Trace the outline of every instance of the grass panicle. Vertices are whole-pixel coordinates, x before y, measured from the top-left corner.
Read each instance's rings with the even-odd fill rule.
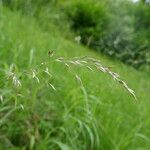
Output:
[[[129,87],[125,81],[123,81],[119,75],[111,70],[112,67],[105,67],[101,62],[101,61],[94,58],[83,56],[85,57],[75,57],[68,59],[66,59],[62,57],[56,58],[55,61],[63,63],[70,69],[72,64],[75,65],[81,66],[82,67],[87,68],[91,71],[93,71],[95,67],[96,69],[96,70],[100,71],[109,75],[116,81],[120,84],[133,96],[135,100],[137,100],[134,90],[133,90],[130,88]],[[81,82],[80,80],[82,80],[76,75],[77,80]]]

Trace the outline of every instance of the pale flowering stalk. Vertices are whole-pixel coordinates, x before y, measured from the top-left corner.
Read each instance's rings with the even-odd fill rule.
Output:
[[[51,72],[50,74],[48,66],[51,65],[52,62],[58,62],[64,64],[67,68],[71,70],[71,72],[74,72],[73,68],[72,70],[72,65],[78,66],[86,68],[91,71],[94,71],[94,69],[98,70],[109,75],[116,81],[124,87],[133,97],[137,100],[134,90],[133,90],[130,88],[129,87],[125,81],[123,81],[119,75],[111,70],[111,67],[106,67],[102,65],[101,61],[94,58],[88,57],[87,56],[81,57],[75,57],[67,59],[63,57],[57,57],[59,58],[53,57],[53,52],[49,52],[50,58],[46,63],[46,61],[41,63],[41,64],[36,66],[35,68],[30,70],[31,71],[31,75],[34,80],[35,78],[37,82],[40,83],[40,80],[37,75],[38,74],[36,70],[38,70],[38,72],[44,72],[51,77],[52,77]],[[17,76],[15,74],[15,65],[11,65],[8,73],[8,77],[12,80],[13,85],[17,87],[21,86],[21,83]],[[83,84],[80,77],[77,75],[75,75],[76,78],[80,83],[82,86]],[[49,85],[52,89],[56,91],[56,89],[53,84],[49,83]],[[40,67],[45,67],[44,71],[42,68],[40,71]]]
[[[85,56],[83,57],[74,57],[70,59],[66,59],[62,57],[56,58],[55,61],[57,62],[64,63],[70,70],[71,66],[72,65],[76,65],[81,66],[87,68],[91,71],[93,71],[96,66],[96,69],[104,73],[105,73],[109,74],[112,78],[124,87],[135,99],[136,100],[137,100],[134,90],[130,89],[126,82],[122,80],[118,74],[110,70],[111,67],[104,67],[99,60],[89,57]],[[76,79],[81,82],[78,76],[76,74]]]
[[[13,85],[17,87],[20,87],[21,86],[21,82],[20,81],[15,73],[15,66],[13,63],[10,67],[9,71],[7,73],[7,77],[12,80]]]

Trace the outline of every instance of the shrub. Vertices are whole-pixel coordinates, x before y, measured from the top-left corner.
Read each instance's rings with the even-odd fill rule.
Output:
[[[95,42],[102,38],[105,34],[107,28],[108,22],[108,17],[107,10],[104,4],[105,3],[99,3],[95,1],[88,0],[86,3],[83,1],[75,1],[69,9],[69,11],[67,11],[67,15],[68,15],[71,22],[71,28],[78,34],[82,37],[81,42],[88,45],[93,47],[95,44]]]
[[[133,4],[130,2],[117,1],[115,4],[112,1],[108,0],[107,7],[105,2],[105,4],[101,2],[88,0],[86,3],[82,1],[77,1],[73,4],[71,4],[69,13],[68,13],[71,23],[71,28],[77,34],[81,36],[81,41],[82,43],[91,47],[97,51],[102,52],[112,57],[112,56],[120,60],[125,63],[130,65],[136,68],[140,68],[141,66],[146,64],[150,64],[150,59],[149,61],[150,56],[149,51],[150,47],[149,34],[150,36],[149,29],[149,6],[144,5],[140,3],[138,4]]]

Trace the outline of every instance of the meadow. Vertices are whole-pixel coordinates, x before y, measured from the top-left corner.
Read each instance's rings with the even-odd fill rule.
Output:
[[[150,79],[149,72],[138,70],[121,62],[116,59],[111,59],[103,54],[99,54],[87,47],[74,41],[74,39],[69,39],[63,31],[54,25],[52,21],[49,25],[46,31],[34,17],[22,14],[18,11],[13,11],[6,7],[1,6],[0,9],[0,101],[0,149],[3,150],[52,150],[150,150],[150,109],[149,105],[150,101]],[[112,78],[107,71],[99,70],[86,63],[87,58],[95,62],[99,62],[103,66],[119,74],[121,79],[126,82],[129,87],[135,91],[136,99],[134,98],[133,94]],[[85,65],[80,64],[81,62],[74,63],[75,60],[81,60]]]

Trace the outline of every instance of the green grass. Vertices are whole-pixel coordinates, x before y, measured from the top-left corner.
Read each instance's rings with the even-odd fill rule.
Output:
[[[18,12],[12,12],[4,8],[0,8],[0,94],[3,99],[0,105],[0,149],[17,150],[23,149],[49,150],[60,150],[111,150],[150,150],[150,111],[149,106],[150,92],[150,78],[147,73],[137,71],[117,61],[108,60],[108,58],[93,52],[85,47],[72,42],[62,37],[61,32],[57,30],[54,25],[50,25],[48,32],[42,30],[34,18],[20,15]],[[97,71],[90,71],[81,67],[74,67],[71,72],[63,65],[52,60],[48,55],[48,50],[53,50],[55,58],[61,56],[68,58],[78,56],[88,56],[99,59],[105,66],[114,66],[113,70],[119,73],[121,76],[136,93],[139,102],[136,102],[132,96],[116,82],[111,79],[108,75]],[[15,73],[21,82],[22,86],[18,87],[13,85],[11,79],[6,76],[12,64],[15,64]],[[40,64],[46,61],[50,62],[45,66],[48,67],[52,77],[43,73],[45,67],[39,67]],[[76,82],[74,72],[79,75],[83,82],[84,88]],[[36,69],[40,83],[37,82],[36,78],[32,79],[31,69]],[[51,86],[47,86],[47,83],[51,83],[56,88],[56,92]]]

